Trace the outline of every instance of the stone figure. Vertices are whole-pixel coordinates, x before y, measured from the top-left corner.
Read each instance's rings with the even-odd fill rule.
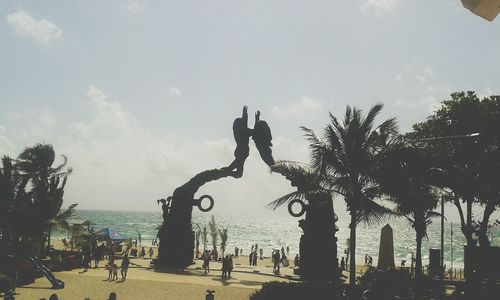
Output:
[[[163,217],[164,221],[167,220],[167,219],[170,213],[170,210],[172,197],[168,197],[167,199],[162,199],[164,198],[157,200],[158,205],[159,203],[163,203],[162,204]]]
[[[155,269],[159,269],[183,268],[193,263],[194,235],[191,221],[193,206],[197,206],[201,209],[201,198],[208,198],[212,201],[208,211],[213,205],[213,199],[209,196],[203,196],[199,199],[195,199],[195,195],[199,188],[208,182],[230,176],[237,178],[242,177],[245,161],[249,155],[249,138],[254,135],[255,144],[263,160],[269,165],[274,164],[271,151],[271,132],[266,122],[260,120],[260,112],[256,112],[256,121],[254,130],[247,127],[248,121],[248,108],[244,105],[241,117],[235,119],[233,123],[233,134],[237,145],[234,154],[235,159],[229,166],[218,169],[213,169],[200,172],[183,185],[176,188],[170,198],[157,200],[162,203],[164,221],[158,232],[158,237],[160,242],[159,249],[158,258],[155,262]]]
[[[247,127],[248,121],[248,115],[247,111],[248,107],[244,105],[242,115],[240,118],[236,118],[233,123],[233,134],[237,145],[234,152],[235,160],[225,169],[229,174],[235,178],[240,178],[243,174],[244,163],[249,155],[249,139],[253,132]]]
[[[252,140],[253,138],[256,148],[257,148],[262,159],[269,167],[275,164],[274,158],[273,158],[271,149],[272,145],[272,137],[270,128],[266,122],[260,119],[260,111],[257,111],[255,115],[255,122],[254,126]]]

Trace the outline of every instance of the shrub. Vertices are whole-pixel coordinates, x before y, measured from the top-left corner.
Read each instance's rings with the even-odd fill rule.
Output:
[[[408,296],[410,292],[410,285],[411,281],[409,272],[407,270],[393,269],[384,269],[382,270],[370,267],[360,278],[361,286],[365,289],[369,289],[371,299],[392,299],[393,295],[404,296]]]
[[[261,289],[250,296],[250,300],[274,300],[278,299],[295,300],[309,299],[320,300],[330,300],[341,299],[338,297],[339,287],[332,284],[308,283],[294,283],[271,281],[273,282],[264,283]]]
[[[14,287],[11,278],[1,273],[0,274],[0,292],[2,292],[4,293],[13,289]]]

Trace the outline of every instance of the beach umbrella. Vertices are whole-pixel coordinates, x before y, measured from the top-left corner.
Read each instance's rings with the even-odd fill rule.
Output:
[[[493,21],[500,12],[500,0],[461,0],[464,7],[468,9],[475,14],[489,21]]]
[[[106,239],[110,239],[115,242],[118,242],[123,241],[128,239],[128,237],[124,235],[109,227],[106,227],[96,232],[95,234],[97,237],[98,238]]]

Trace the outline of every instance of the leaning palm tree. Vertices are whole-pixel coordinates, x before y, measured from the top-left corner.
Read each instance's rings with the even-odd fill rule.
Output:
[[[350,249],[351,253],[350,266],[350,284],[354,286],[356,278],[355,276],[356,264],[355,256],[356,252],[356,225],[362,221],[369,222],[380,221],[383,216],[391,211],[374,201],[379,195],[378,187],[373,178],[373,171],[380,156],[396,135],[397,131],[397,123],[395,118],[388,119],[375,127],[374,122],[376,117],[383,108],[383,104],[377,104],[370,109],[364,117],[361,110],[347,106],[344,118],[340,121],[330,113],[331,122],[325,129],[323,138],[321,138],[310,129],[303,127],[310,144],[312,166],[325,177],[327,186],[343,196],[350,214]]]
[[[429,162],[419,150],[409,145],[402,143],[396,143],[391,150],[387,151],[380,163],[376,172],[377,183],[379,182],[382,192],[389,196],[396,205],[396,210],[405,217],[415,231],[416,235],[416,253],[415,278],[417,289],[420,285],[420,281],[422,273],[422,263],[421,246],[422,240],[427,234],[427,227],[432,223],[432,218],[440,216],[440,214],[432,210],[436,208],[438,201],[438,197],[434,187],[430,183],[436,171]]]

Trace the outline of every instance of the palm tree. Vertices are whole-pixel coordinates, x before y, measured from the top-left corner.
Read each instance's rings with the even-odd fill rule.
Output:
[[[200,257],[199,256],[199,247],[200,243],[201,227],[200,228],[199,224],[195,224],[197,228],[196,232],[195,233],[195,248],[196,258]]]
[[[209,222],[209,226],[211,239],[213,250],[216,250],[217,248],[218,236],[218,229],[215,220],[214,216],[212,214],[211,219]]]
[[[222,254],[222,257],[224,257],[225,249],[226,251],[227,242],[228,238],[227,229],[221,229],[223,230],[219,230],[219,233],[221,240],[220,246]]]
[[[441,215],[433,211],[436,207],[438,203],[438,197],[435,192],[435,188],[429,184],[435,172],[435,170],[421,152],[412,146],[398,143],[391,150],[386,152],[376,172],[376,178],[380,185],[382,192],[390,196],[392,201],[397,205],[396,210],[406,218],[416,233],[416,255],[415,278],[418,288],[422,272],[422,267],[421,244],[422,240],[427,234],[427,226],[431,224],[433,218]]]
[[[203,244],[203,248],[204,252],[205,252],[207,248],[208,234],[207,229],[208,228],[204,227],[201,233],[201,236]]]
[[[310,129],[303,127],[310,143],[312,166],[325,176],[327,185],[343,196],[350,214],[350,249],[351,253],[350,266],[350,284],[354,286],[356,265],[355,259],[356,247],[356,226],[360,221],[373,222],[380,221],[382,217],[391,211],[373,201],[379,194],[378,186],[373,178],[373,171],[380,156],[397,133],[397,123],[394,117],[386,120],[376,127],[374,125],[375,118],[383,108],[383,104],[377,104],[371,108],[364,117],[361,110],[347,106],[344,118],[341,122],[330,113],[331,122],[325,129],[323,140]]]

